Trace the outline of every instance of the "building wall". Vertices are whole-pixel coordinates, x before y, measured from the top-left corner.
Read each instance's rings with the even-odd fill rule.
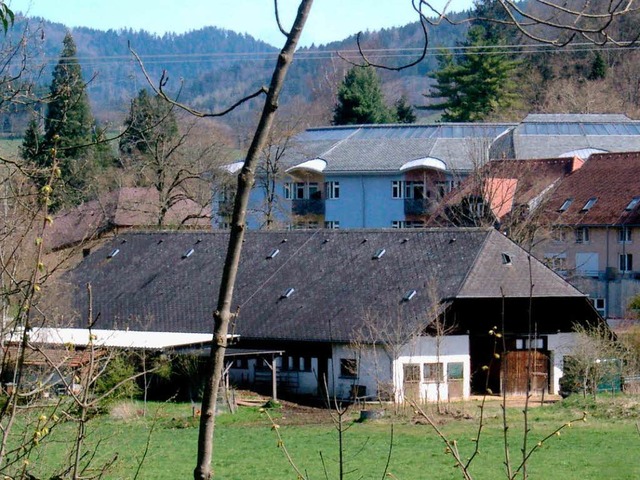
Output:
[[[449,396],[448,364],[453,363],[463,363],[463,398],[468,399],[470,395],[470,369],[469,336],[465,335],[452,335],[439,338],[433,337],[419,337],[403,348],[393,367],[394,375],[394,383],[399,387],[396,391],[396,400],[400,402],[404,401],[404,392],[402,386],[404,382],[404,364],[420,364],[420,400],[427,401],[447,400]],[[424,364],[442,363],[442,381],[430,381],[425,378],[425,371]]]
[[[577,341],[577,334],[573,333],[559,333],[557,334],[548,336],[548,349],[550,352],[550,393],[555,394],[559,394],[559,379],[563,376],[564,358],[566,355],[570,355]]]
[[[553,268],[579,289],[594,299],[600,299],[605,302],[605,310],[600,312],[607,317],[624,317],[630,300],[640,292],[640,228],[629,227],[631,238],[625,241],[620,241],[621,227],[588,227],[588,241],[577,241],[576,229],[566,228],[562,235],[555,235],[558,238],[545,241],[533,251],[539,258],[544,260]],[[631,271],[620,271],[620,255],[631,255]]]

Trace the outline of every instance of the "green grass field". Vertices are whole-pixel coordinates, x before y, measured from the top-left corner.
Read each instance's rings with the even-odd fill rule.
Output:
[[[640,398],[618,397],[611,401],[603,397],[595,407],[575,400],[531,409],[532,430],[529,442],[533,444],[559,426],[573,418],[580,417],[582,408],[592,412],[586,422],[577,422],[549,441],[531,458],[529,465],[530,478],[563,480],[616,479],[640,479],[640,436],[638,429]],[[152,404],[147,418],[116,419],[108,415],[98,417],[92,421],[87,440],[92,446],[100,442],[94,465],[117,454],[118,458],[106,478],[132,479],[149,438],[149,449],[138,479],[179,479],[191,477],[196,455],[197,421],[191,418],[191,406],[182,404]],[[461,478],[443,444],[428,425],[417,424],[407,415],[372,422],[352,423],[344,436],[347,479],[381,479],[388,454],[391,428],[393,424],[393,445],[388,477],[411,480]],[[297,478],[283,454],[268,418],[257,409],[244,407],[236,415],[224,414],[218,418],[215,446],[215,478],[227,480],[238,479],[280,480]],[[286,446],[300,468],[312,479],[325,479],[321,455],[331,480],[337,478],[337,435],[325,412],[299,413],[287,406],[273,412]],[[487,422],[480,443],[480,453],[474,461],[471,471],[475,479],[493,479],[504,478],[502,429],[498,405],[494,403],[486,409]],[[30,472],[39,478],[45,478],[65,462],[67,447],[64,441],[74,436],[69,424],[60,427],[40,446],[30,462]],[[456,405],[463,415],[437,417],[440,427],[450,438],[458,441],[461,451],[471,453],[478,423],[477,416],[477,403]],[[519,462],[522,434],[522,408],[509,408],[511,453],[514,464]]]

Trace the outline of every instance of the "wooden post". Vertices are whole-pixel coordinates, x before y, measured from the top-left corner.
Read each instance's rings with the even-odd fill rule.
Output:
[[[272,398],[274,402],[277,401],[277,374],[276,355],[272,353],[271,371],[272,369]]]

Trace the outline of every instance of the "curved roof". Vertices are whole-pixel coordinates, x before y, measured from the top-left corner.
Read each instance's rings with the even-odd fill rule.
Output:
[[[425,157],[407,162],[400,167],[399,171],[404,171],[423,168],[427,168],[441,170],[445,171],[447,170],[445,162],[437,158],[431,157]]]
[[[324,171],[327,165],[326,161],[319,158],[309,160],[293,166],[287,169],[286,172],[291,172],[297,170],[302,170],[320,173]]]

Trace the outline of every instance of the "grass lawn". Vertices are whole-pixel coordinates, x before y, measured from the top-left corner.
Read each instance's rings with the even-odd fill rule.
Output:
[[[640,436],[637,425],[640,411],[640,397],[603,397],[595,404],[572,400],[530,409],[532,428],[530,440],[531,445],[564,423],[580,416],[583,408],[591,412],[586,422],[577,422],[547,442],[532,457],[528,468],[531,478],[584,480],[605,478],[619,480],[640,478]],[[191,406],[186,404],[153,404],[146,419],[134,415],[125,420],[106,415],[93,420],[87,440],[91,445],[100,442],[96,459],[103,460],[118,454],[118,459],[106,478],[132,479],[149,438],[149,450],[138,479],[179,479],[191,477],[196,455],[197,419],[191,419]],[[417,424],[407,415],[366,423],[350,422],[345,437],[346,479],[381,479],[388,454],[391,428],[393,424],[393,446],[388,478],[415,480],[461,478],[443,444],[429,425]],[[215,478],[227,480],[237,479],[266,480],[296,479],[296,475],[288,464],[269,421],[258,409],[244,407],[236,415],[224,414],[218,418],[215,448]],[[286,447],[298,465],[312,479],[324,479],[322,456],[330,479],[337,478],[337,436],[326,411],[299,410],[286,404],[282,410],[272,410]],[[471,470],[475,479],[501,479],[504,458],[499,405],[493,402],[486,410],[486,425],[480,441],[480,454],[475,460]],[[449,438],[457,440],[463,453],[471,453],[474,447],[472,439],[477,435],[477,403],[456,404],[457,415],[437,416],[439,426]],[[73,436],[71,429],[65,424],[40,446],[31,461],[31,472],[41,478],[62,462],[67,450],[63,440]],[[511,453],[514,463],[518,462],[522,436],[522,407],[509,408]]]

